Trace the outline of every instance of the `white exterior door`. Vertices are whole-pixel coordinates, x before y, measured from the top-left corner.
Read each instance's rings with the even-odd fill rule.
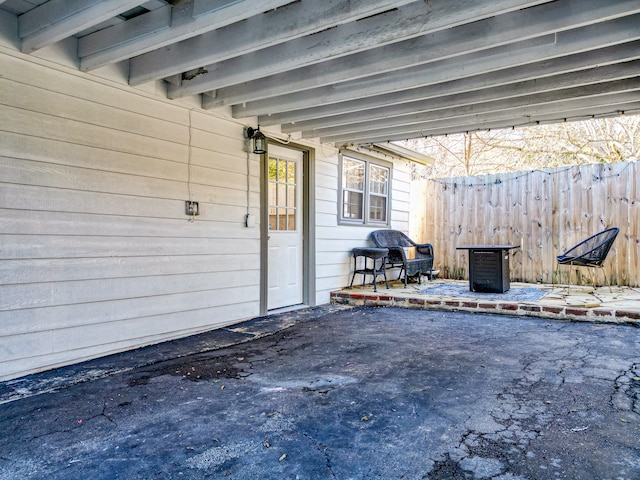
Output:
[[[274,145],[269,145],[268,150],[268,291],[267,306],[269,310],[301,304],[303,300],[303,252],[302,229],[303,222],[302,193],[302,176],[303,152]]]

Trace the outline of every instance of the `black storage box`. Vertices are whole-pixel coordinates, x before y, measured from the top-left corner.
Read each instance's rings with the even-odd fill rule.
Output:
[[[519,245],[475,245],[458,247],[457,246],[456,250],[469,250],[469,287],[471,291],[487,293],[506,293],[510,288],[509,256],[509,250],[519,248]]]
[[[509,254],[508,250],[471,250],[469,253],[470,257],[469,262],[470,269],[469,274],[470,288],[472,291],[488,293],[504,293],[510,289],[509,268]]]

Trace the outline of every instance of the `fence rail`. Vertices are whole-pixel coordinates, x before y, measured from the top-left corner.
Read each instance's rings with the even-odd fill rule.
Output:
[[[473,244],[519,244],[522,248],[512,251],[511,264],[511,280],[532,283],[558,281],[556,256],[587,237],[609,227],[617,227],[621,229],[605,264],[605,273],[612,284],[634,286],[640,286],[640,165],[636,162],[603,164],[470,177],[458,177],[429,181],[426,188],[427,214],[424,224],[425,239],[434,244],[436,266],[445,278],[467,278],[467,251],[456,251],[457,246]],[[583,269],[578,269],[573,282],[585,283],[591,275]],[[562,280],[566,281],[569,267],[562,267]],[[598,283],[603,282],[602,276],[598,273]]]

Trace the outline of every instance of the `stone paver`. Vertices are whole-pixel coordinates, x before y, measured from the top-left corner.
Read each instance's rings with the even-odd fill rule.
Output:
[[[519,302],[514,301],[484,300],[463,295],[455,297],[423,293],[419,291],[430,285],[449,284],[468,285],[468,282],[436,279],[432,282],[423,281],[422,285],[412,284],[404,289],[402,282],[390,282],[390,288],[385,288],[383,283],[378,285],[377,292],[373,292],[371,286],[356,286],[331,293],[331,303],[340,305],[363,306],[394,306],[394,307],[516,315],[595,322],[602,322],[640,326],[640,289],[628,287],[599,287],[595,289],[590,287],[562,287],[537,284],[511,283],[512,290],[520,288],[538,288],[549,292],[540,300]]]

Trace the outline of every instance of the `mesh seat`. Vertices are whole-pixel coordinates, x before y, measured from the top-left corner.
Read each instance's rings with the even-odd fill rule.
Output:
[[[590,237],[576,245],[557,257],[558,266],[563,265],[596,268],[603,268],[603,264],[620,229],[614,227],[605,230]],[[592,281],[595,288],[595,281],[594,270],[591,270]],[[570,288],[571,280],[571,267],[569,273],[569,277],[568,288]],[[605,284],[611,288],[607,281],[606,275],[603,269],[603,273],[605,280]]]

